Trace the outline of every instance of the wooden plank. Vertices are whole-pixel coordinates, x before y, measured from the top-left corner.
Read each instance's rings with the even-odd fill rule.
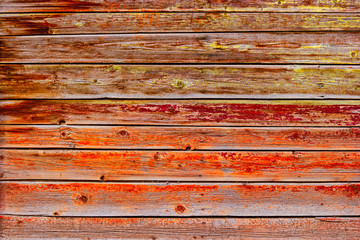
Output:
[[[72,239],[155,239],[234,239],[316,239],[320,237],[326,239],[357,239],[360,234],[360,218],[342,218],[336,217],[328,218],[324,217],[316,218],[69,218],[47,217],[1,216],[0,219],[3,229],[2,234],[5,239],[57,239],[61,238]]]
[[[142,125],[194,125],[217,126],[360,126],[360,101],[297,100],[174,100],[3,100],[0,104],[0,124],[57,124],[63,122],[69,124],[119,124]]]
[[[360,214],[359,202],[360,198],[360,184],[255,184],[222,184],[218,183],[200,184],[138,183],[134,184],[106,183],[60,183],[2,182],[0,188],[2,195],[2,204],[0,208],[1,214],[15,214],[45,216],[169,216],[336,216],[341,215],[356,216]]]
[[[245,65],[239,66],[179,66],[111,65],[43,65],[0,65],[0,99],[22,99],[31,98],[35,99],[51,98],[55,99],[78,98],[201,98],[318,98],[346,98],[360,99],[360,86],[358,80],[360,76],[360,66],[300,66]]]
[[[359,150],[360,144],[360,128],[303,128],[299,127],[295,128],[275,127],[260,128],[220,127],[167,127],[163,126],[159,127],[101,126],[87,126],[15,125],[2,125],[0,128],[0,140],[2,147],[13,148],[82,148],[125,149],[182,149],[190,150],[194,149],[215,150],[230,150],[234,149],[245,150]]]
[[[144,34],[79,35],[53,36],[0,36],[0,63],[7,63],[288,63],[359,64],[360,56],[358,52],[360,48],[360,32],[334,33],[305,33],[301,32],[289,33],[262,33],[251,32],[247,33],[228,33]]]
[[[203,32],[226,31],[343,31],[360,31],[360,14],[354,14],[351,15],[338,13],[334,14],[306,14],[294,13],[290,14],[272,13],[95,13],[91,14],[83,13],[59,13],[55,14],[8,14],[0,15],[0,35],[66,34],[113,33],[146,32]]]
[[[126,180],[193,181],[360,181],[360,152],[207,152],[147,151],[112,151],[96,150],[92,151],[66,150],[2,150],[0,153],[1,164],[0,179],[7,180],[22,180],[26,179],[49,180],[97,180],[101,181]]]
[[[225,12],[229,11],[240,12],[292,12],[359,12],[360,4],[358,1],[350,0],[337,1],[329,0],[313,0],[309,1],[297,0],[282,0],[278,1],[268,0],[197,0],[155,0],[151,1],[135,0],[115,0],[111,1],[105,0],[59,0],[55,1],[49,0],[21,0],[2,0],[0,7],[0,12],[95,12],[99,11],[110,12],[134,12],[164,11],[168,12],[177,11],[190,11],[194,12],[199,11],[211,12],[216,11]]]

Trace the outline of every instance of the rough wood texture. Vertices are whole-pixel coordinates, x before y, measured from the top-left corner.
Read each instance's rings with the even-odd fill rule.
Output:
[[[222,33],[170,34],[126,34],[66,36],[6,36],[0,37],[0,63],[153,63],[278,63],[301,63],[328,64],[332,63],[341,64],[360,64],[360,56],[359,52],[360,46],[360,32],[334,33],[252,33]]]
[[[242,218],[177,218],[78,218],[26,217],[20,216],[4,216],[0,218],[0,222],[4,227],[1,235],[6,239],[57,239],[61,238],[72,239],[142,239],[163,240],[186,239],[184,240],[205,239],[229,239],[233,240],[242,239],[318,239],[322,238],[327,239],[357,239],[360,234],[360,218],[354,218],[325,217],[315,218]]]
[[[0,210],[1,214],[15,214],[49,216],[55,215],[66,216],[295,216],[337,216],[341,215],[356,216],[360,214],[359,202],[360,198],[360,184],[228,184],[187,184],[145,183],[129,184],[107,183],[58,183],[2,182],[0,188],[2,203]]]
[[[360,1],[356,0],[0,0],[0,239],[7,239],[248,239],[360,239],[360,24]]]
[[[149,127],[99,126],[57,126],[35,125],[28,126],[2,125],[0,128],[0,141],[3,147],[20,148],[92,148],[115,149],[200,149],[209,150],[213,149],[222,150],[240,149],[248,150],[358,150],[360,145],[360,128],[273,128],[269,127],[265,128],[213,127]]]
[[[150,151],[101,151],[97,150],[91,151],[67,150],[0,150],[1,165],[0,179],[9,180],[34,179],[53,180],[96,180],[100,181],[125,180],[198,181],[360,181],[360,152],[198,152]]]
[[[267,13],[156,13],[96,13],[92,14],[84,13],[71,14],[58,13],[56,14],[22,14],[0,15],[0,35],[65,34],[104,33],[154,32],[197,32],[242,31],[336,31],[344,30],[347,31],[356,31],[360,30],[360,14],[348,15],[350,14],[303,14],[295,13],[291,14]]]
[[[0,103],[0,124],[57,124],[63,122],[70,124],[119,124],[142,125],[196,125],[219,126],[360,126],[360,101],[335,101],[291,100],[256,100],[168,100],[44,100],[5,100]]]
[[[50,0],[2,0],[0,7],[0,12],[89,12],[98,11],[125,12],[142,11],[140,12],[157,11],[204,11],[211,12],[216,11],[225,12],[229,11],[250,12],[303,12],[359,12],[360,8],[360,3],[355,0],[344,0],[340,1],[336,0],[281,0],[277,1],[271,0],[145,0],[89,0],[58,0],[54,1]]]
[[[264,65],[220,66],[148,66],[100,65],[0,65],[0,98],[4,99],[49,98],[59,99],[74,98],[203,98],[322,98],[347,98],[360,99],[360,66],[281,66]]]

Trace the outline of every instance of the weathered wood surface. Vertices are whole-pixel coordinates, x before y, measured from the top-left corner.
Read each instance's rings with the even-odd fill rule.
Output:
[[[0,15],[0,35],[66,34],[113,33],[146,32],[204,32],[239,31],[345,31],[360,31],[360,14],[313,14],[287,13],[283,14],[279,13],[96,13],[92,14],[84,13],[58,13],[56,14],[7,14]]]
[[[151,66],[139,65],[45,65],[0,65],[0,99],[52,98],[56,99],[77,98],[185,98],[346,98],[360,99],[360,66],[310,66],[291,66],[254,65],[226,66],[163,66],[159,65]]]
[[[308,218],[205,218],[89,218],[29,217],[21,216],[1,216],[0,222],[4,227],[1,235],[6,239],[12,239],[16,240],[25,239],[57,239],[61,238],[72,239],[142,239],[163,240],[184,239],[188,240],[201,239],[316,239],[357,239],[360,235],[360,219],[355,217],[348,218],[330,217]]]
[[[341,1],[335,0],[281,0],[277,1],[271,0],[197,0],[154,0],[150,1],[136,0],[115,0],[111,1],[107,0],[59,0],[55,1],[49,0],[2,0],[0,7],[0,12],[96,12],[100,11],[109,12],[139,12],[164,11],[168,12],[175,11],[190,11],[194,12],[201,11],[212,12],[216,11],[225,12],[270,12],[360,12],[360,3],[355,0],[345,0]]]
[[[1,214],[16,214],[44,216],[166,216],[309,216],[358,216],[360,212],[359,204],[360,198],[360,184],[262,184],[223,184],[219,183],[197,184],[138,183],[129,184],[111,183],[60,183],[2,182],[0,188],[2,203],[0,210]]]
[[[0,239],[216,239],[360,239],[360,54],[360,2],[351,0],[75,0],[0,0],[0,175]]]
[[[351,64],[360,64],[360,50],[360,32],[332,33],[305,33],[301,32],[295,33],[261,33],[251,32],[249,33],[228,33],[144,34],[79,35],[39,36],[0,36],[0,63],[153,63],[276,63]]]
[[[2,147],[13,148],[82,148],[125,149],[179,149],[230,150],[234,149],[238,150],[359,150],[360,144],[360,128],[312,128],[294,127],[290,128],[272,127],[260,127],[262,128],[250,127],[245,128],[237,127],[169,127],[161,126],[157,127],[105,126],[69,126],[37,125],[2,125],[0,128],[0,140]]]
[[[57,124],[63,122],[69,124],[119,124],[142,125],[194,125],[217,126],[360,126],[360,101],[319,100],[315,102],[310,100],[197,100],[3,100],[0,104],[0,124]]]
[[[202,152],[152,151],[112,151],[96,150],[90,151],[80,150],[6,150],[2,149],[0,153],[1,164],[0,179],[9,180],[35,179],[40,180],[88,180],[95,181],[132,180],[136,181],[147,180],[170,181],[360,181],[360,152]]]

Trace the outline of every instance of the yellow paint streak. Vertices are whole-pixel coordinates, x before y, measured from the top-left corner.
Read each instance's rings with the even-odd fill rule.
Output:
[[[85,24],[82,22],[76,22],[75,25],[79,27],[83,26]]]
[[[216,49],[222,49],[222,50],[230,48],[227,46],[221,45],[221,43],[217,42],[213,42],[213,43],[206,45],[206,46]]]
[[[302,49],[319,49],[327,47],[324,45],[310,45],[308,46],[301,46]]]

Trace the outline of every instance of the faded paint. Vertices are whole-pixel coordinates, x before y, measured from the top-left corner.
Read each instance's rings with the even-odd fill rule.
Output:
[[[64,121],[68,124],[128,124],[128,123],[141,125],[150,124],[174,125],[178,124],[191,125],[224,126],[230,125],[253,126],[360,126],[360,101],[340,101],[326,100],[322,101],[304,100],[232,100],[173,100],[169,101],[157,100],[127,100],[123,101],[115,100],[41,100],[5,101],[0,104],[1,124],[58,124]],[[191,84],[175,78],[174,88],[189,88]]]

